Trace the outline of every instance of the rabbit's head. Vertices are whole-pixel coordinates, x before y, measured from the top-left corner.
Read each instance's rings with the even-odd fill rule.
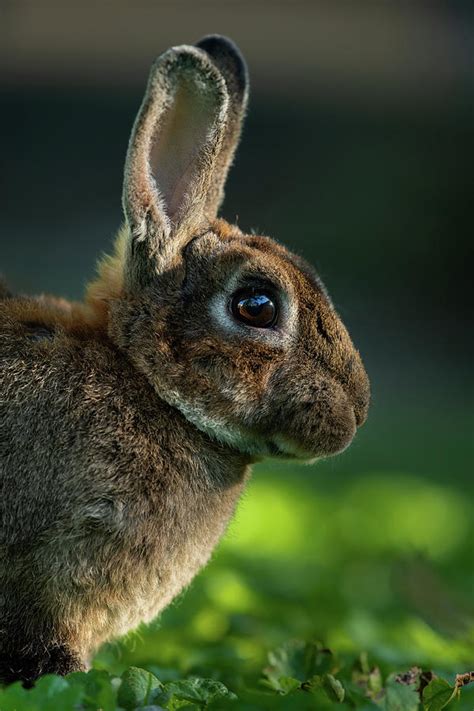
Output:
[[[160,56],[152,68],[146,94],[133,129],[126,162],[123,199],[126,221],[114,258],[103,265],[101,279],[92,287],[90,300],[106,299],[109,335],[148,379],[161,397],[202,430],[227,445],[255,457],[266,455],[305,458],[324,456],[341,451],[351,442],[357,427],[365,421],[369,399],[369,384],[362,362],[317,275],[307,263],[267,237],[245,234],[216,217],[225,180],[239,137],[247,99],[247,71],[238,49],[224,37],[206,37],[196,46],[175,47]]]

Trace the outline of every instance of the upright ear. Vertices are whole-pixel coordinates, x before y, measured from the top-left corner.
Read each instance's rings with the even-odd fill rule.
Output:
[[[216,216],[223,197],[226,178],[238,144],[248,102],[249,84],[247,67],[244,58],[235,44],[228,38],[218,35],[210,35],[201,39],[196,46],[206,51],[225,79],[229,100],[228,120],[225,134],[206,205],[206,212],[212,218]]]
[[[226,133],[229,99],[225,80],[206,52],[196,47],[182,46],[170,49],[158,58],[152,68],[144,99],[133,128],[126,159],[123,198],[124,213],[131,232],[125,275],[127,287],[133,289],[143,287],[158,274],[169,269],[178,253],[194,234],[205,225],[208,218],[207,206],[209,193],[214,190],[216,175],[221,173],[220,156]]]

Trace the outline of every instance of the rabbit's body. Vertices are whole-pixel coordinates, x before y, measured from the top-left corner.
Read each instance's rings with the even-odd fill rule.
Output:
[[[14,643],[16,656],[38,656],[42,647],[46,649],[38,671],[48,670],[48,642],[81,650],[83,663],[100,641],[122,634],[157,615],[205,564],[232,514],[243,485],[249,458],[217,443],[199,431],[178,412],[160,399],[148,382],[112,344],[83,325],[74,333],[75,324],[32,301],[1,301],[0,370],[1,429],[8,449],[3,455],[0,485],[0,673],[8,677],[1,655]]]
[[[195,47],[176,47],[163,54],[153,66],[145,97],[133,129],[126,161],[123,200],[125,219],[113,256],[104,260],[83,304],[52,297],[18,298],[0,288],[0,418],[1,438],[0,503],[0,680],[23,679],[28,684],[45,671],[63,673],[83,667],[99,644],[153,618],[192,578],[209,557],[229,521],[252,462],[269,455],[303,460],[332,455],[347,447],[368,412],[369,386],[363,365],[320,280],[309,265],[269,238],[246,234],[216,217],[227,173],[238,140],[247,97],[247,75],[242,58],[233,44],[221,37],[207,37]]]

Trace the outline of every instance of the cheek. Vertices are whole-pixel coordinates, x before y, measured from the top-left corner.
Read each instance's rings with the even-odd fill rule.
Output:
[[[224,405],[228,413],[248,422],[256,418],[264,404],[270,381],[275,368],[274,357],[269,355],[256,354],[248,349],[227,347],[220,343],[221,353],[217,352],[217,344],[212,348],[200,346],[199,351],[189,362],[189,369],[205,386],[210,407],[220,404]]]

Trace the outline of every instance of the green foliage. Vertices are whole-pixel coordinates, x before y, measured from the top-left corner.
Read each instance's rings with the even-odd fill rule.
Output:
[[[36,687],[32,690],[25,690],[18,682],[5,689],[0,689],[0,711],[44,711],[51,709],[73,709],[86,698],[85,689],[76,684],[72,684],[66,679],[52,675],[46,675],[37,682]],[[83,708],[94,708],[93,704]]]
[[[457,686],[452,686],[446,681],[444,679],[434,678],[426,687],[423,691],[423,702],[425,711],[440,711],[447,706],[454,699],[459,696],[459,690]]]
[[[131,667],[122,674],[122,682],[119,687],[117,699],[119,706],[129,711],[133,711],[133,709],[151,704],[162,692],[163,686],[159,680],[152,673],[135,667]]]
[[[385,686],[375,698],[379,707],[385,711],[418,711],[420,698],[418,693],[416,684],[404,684],[399,681],[395,675],[391,675],[388,679]]]
[[[25,690],[18,682],[0,690],[0,711],[48,711],[53,708],[62,711],[152,711],[185,709],[189,711],[207,709],[318,709],[354,709],[363,711],[440,711],[459,698],[460,690],[457,683],[453,686],[443,679],[433,676],[427,685],[422,686],[426,675],[417,667],[403,674],[390,674],[384,681],[378,668],[369,666],[366,654],[355,660],[347,656],[338,661],[329,649],[318,643],[294,640],[269,653],[262,683],[269,690],[265,693],[243,687],[237,695],[217,680],[190,676],[179,680],[162,681],[148,670],[130,666],[120,678],[103,671],[92,670],[87,673],[74,673],[65,678],[49,675],[39,680],[33,689]]]
[[[17,683],[0,690],[0,711],[156,711],[160,709],[266,711],[344,710],[373,711],[473,711],[474,686],[455,676],[472,669],[474,641],[474,611],[471,600],[473,519],[469,506],[471,491],[466,483],[456,488],[454,473],[449,483],[405,475],[384,473],[341,477],[329,476],[329,463],[315,468],[277,464],[258,468],[228,534],[212,562],[175,604],[165,611],[160,620],[101,650],[88,673],[74,673],[65,678],[45,676],[29,691]]]
[[[223,699],[228,700],[233,700],[237,699],[236,695],[231,692],[220,682],[210,679],[205,679],[196,677],[167,683],[162,693],[156,698],[163,707],[174,710],[186,706],[192,706],[198,708],[207,708],[211,703],[219,701]]]

